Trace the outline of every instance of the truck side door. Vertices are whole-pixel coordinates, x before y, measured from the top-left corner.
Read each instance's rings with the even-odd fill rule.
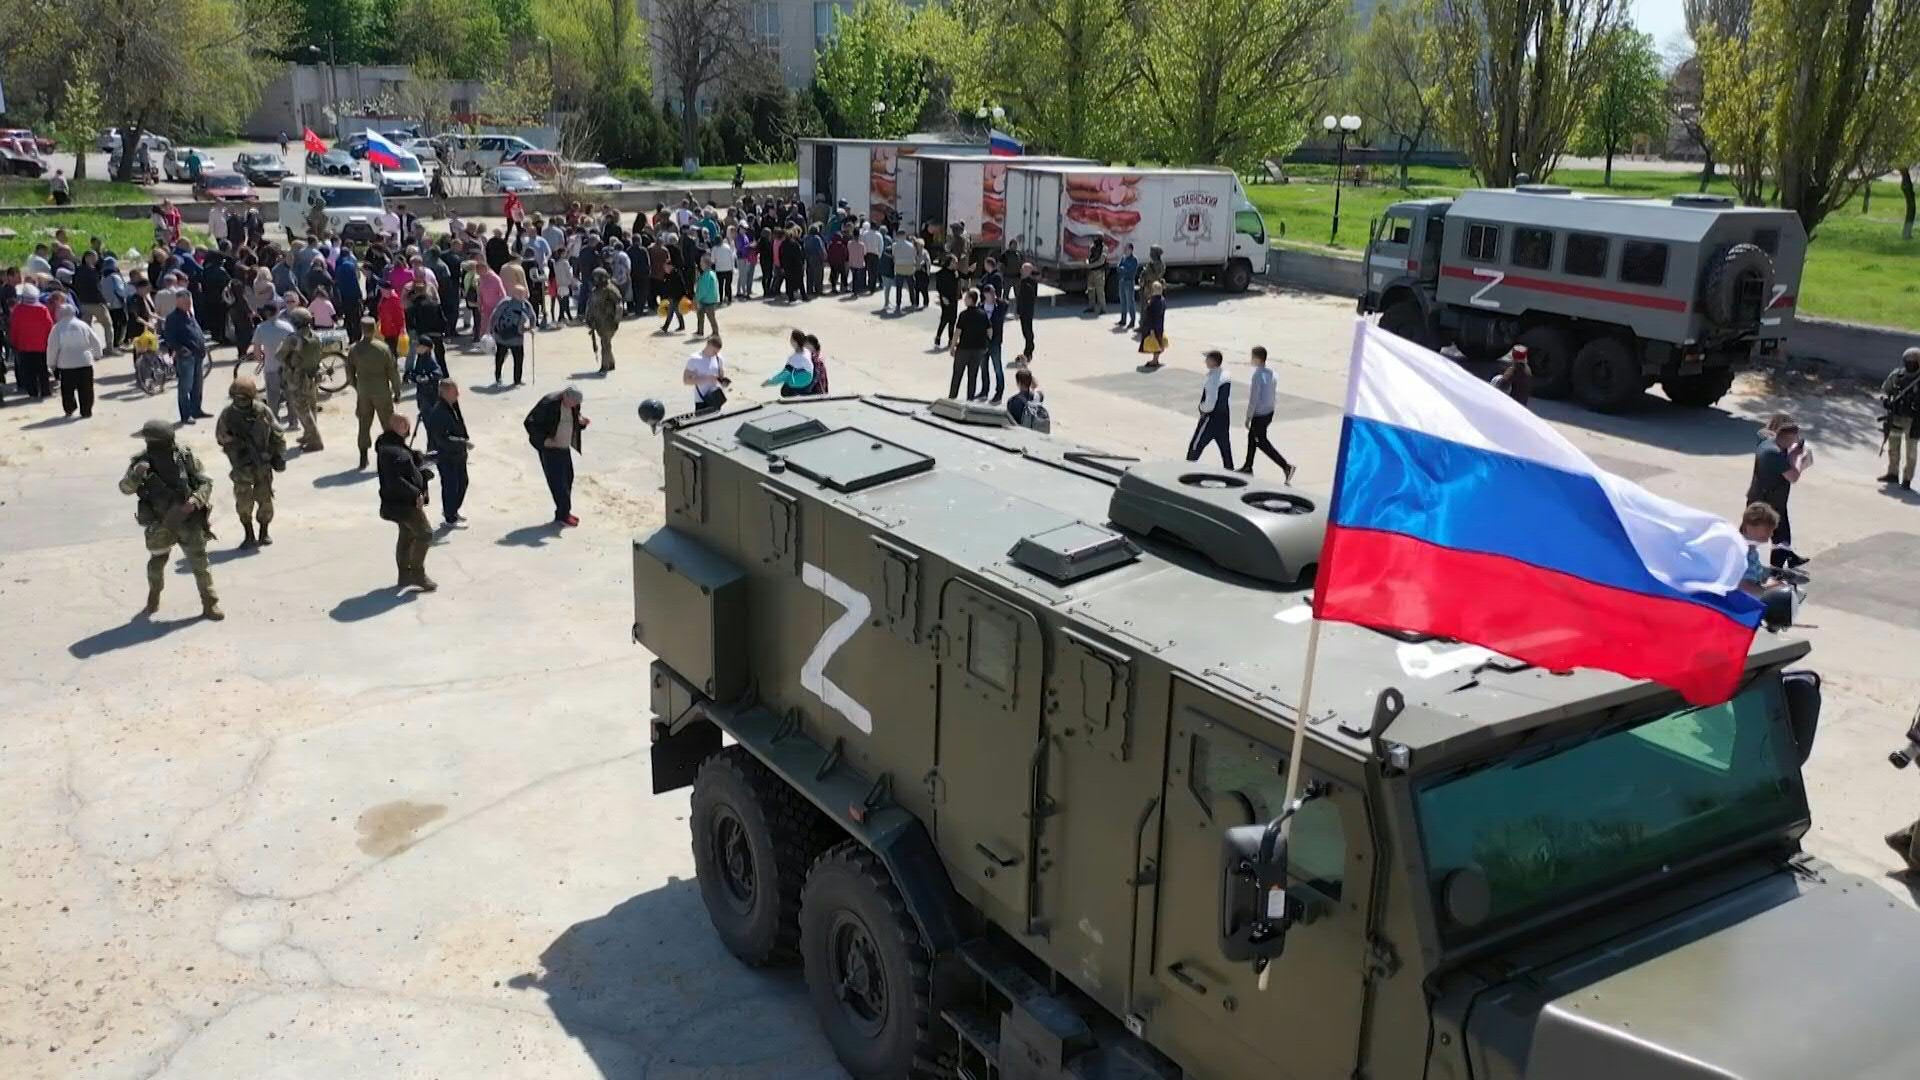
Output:
[[[1292,893],[1307,900],[1311,914],[1291,929],[1264,992],[1251,965],[1225,962],[1218,946],[1221,835],[1227,827],[1268,822],[1281,811],[1289,730],[1176,676],[1173,691],[1153,964],[1155,995],[1146,1022],[1151,1037],[1194,1075],[1275,1075],[1310,1080],[1352,1073],[1363,1001],[1364,933],[1370,860],[1362,792],[1316,767],[1311,744],[1302,782],[1319,782],[1328,793],[1304,804],[1293,825],[1291,844]]]
[[[940,650],[936,764],[936,834],[956,887],[1012,930],[1028,927],[1034,868],[1034,807],[1040,782],[1043,643],[1037,620],[1029,613],[955,577],[942,588],[938,644]]]

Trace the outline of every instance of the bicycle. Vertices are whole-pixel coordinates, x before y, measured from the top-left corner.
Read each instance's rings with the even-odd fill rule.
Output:
[[[150,396],[160,394],[165,388],[167,383],[179,377],[173,349],[165,348],[142,349],[136,340],[133,376],[136,387]],[[200,361],[200,372],[203,382],[212,370],[213,363],[210,355],[202,354]]]

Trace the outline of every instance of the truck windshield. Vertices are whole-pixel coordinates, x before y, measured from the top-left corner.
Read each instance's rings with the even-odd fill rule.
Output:
[[[1419,789],[1417,803],[1429,877],[1444,934],[1451,944],[1555,907],[1579,903],[1602,887],[1658,871],[1742,839],[1786,827],[1808,815],[1778,677],[1757,682],[1724,705],[1680,711],[1523,752],[1438,779]],[[1455,874],[1476,875],[1486,883],[1486,912],[1468,925],[1445,903]]]
[[[370,187],[362,188],[327,187],[317,189],[328,206],[340,208],[378,208],[382,205],[379,192]]]

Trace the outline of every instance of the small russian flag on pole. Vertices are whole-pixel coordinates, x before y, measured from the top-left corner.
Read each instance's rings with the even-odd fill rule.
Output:
[[[1024,151],[1024,145],[1007,133],[995,129],[990,131],[988,143],[988,151],[991,156],[1021,156]]]

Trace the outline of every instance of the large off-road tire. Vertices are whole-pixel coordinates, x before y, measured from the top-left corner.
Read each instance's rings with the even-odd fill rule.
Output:
[[[821,1025],[842,1066],[857,1080],[899,1080],[931,1069],[939,1053],[931,1038],[930,953],[881,861],[855,842],[846,842],[822,854],[807,877],[800,918],[801,950],[809,993]]]
[[[1525,346],[1529,353],[1529,365],[1533,373],[1533,395],[1554,400],[1568,396],[1572,389],[1571,374],[1576,348],[1573,334],[1563,326],[1544,324],[1529,328],[1519,336],[1517,344]]]
[[[1670,377],[1662,380],[1662,387],[1670,401],[1677,405],[1692,408],[1705,408],[1714,405],[1730,391],[1735,378],[1735,372],[1730,367],[1699,372],[1695,374]]]
[[[1417,301],[1410,298],[1404,298],[1388,306],[1383,312],[1379,325],[1382,330],[1429,349],[1436,347],[1433,333],[1424,312]]]
[[[1595,411],[1603,413],[1616,413],[1627,409],[1640,401],[1646,384],[1637,356],[1625,340],[1604,334],[1590,338],[1574,357],[1571,375],[1574,392],[1579,401]]]
[[[695,865],[702,898],[717,933],[729,951],[751,967],[790,963],[798,957],[800,899],[820,831],[818,810],[742,748],[735,746],[723,750],[703,763],[692,792],[690,822]]]
[[[1764,307],[1771,299],[1776,278],[1773,260],[1762,248],[1750,243],[1735,243],[1715,251],[1710,257],[1701,284],[1700,308],[1708,321],[1719,328],[1733,330],[1755,325],[1764,313]],[[1756,278],[1758,283],[1748,295],[1757,299],[1759,310],[1742,310],[1743,283]]]
[[[1243,260],[1233,259],[1224,269],[1219,278],[1220,286],[1227,291],[1237,293],[1246,291],[1250,287],[1253,272],[1250,264]]]

